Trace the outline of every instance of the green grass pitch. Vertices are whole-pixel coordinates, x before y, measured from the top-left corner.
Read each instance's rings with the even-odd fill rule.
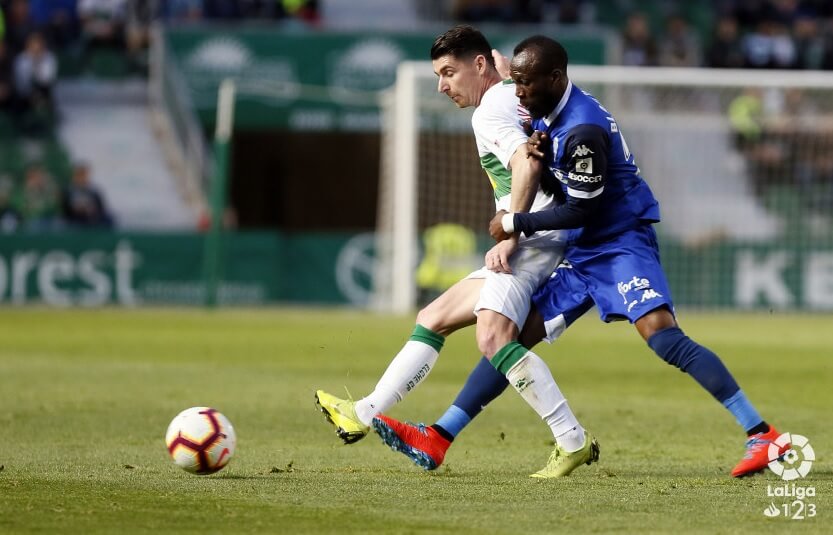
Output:
[[[686,332],[718,353],[765,417],[780,429],[808,436],[818,457],[809,476],[797,483],[816,487],[814,519],[765,518],[764,508],[792,500],[767,496],[767,488],[784,485],[772,472],[737,481],[728,474],[742,453],[744,438],[730,416],[688,377],[658,360],[627,324],[605,325],[588,315],[554,345],[538,345],[538,353],[548,362],[577,415],[601,442],[601,461],[562,480],[536,481],[527,476],[544,465],[552,446],[547,428],[514,392],[509,390],[458,437],[440,470],[427,474],[384,446],[374,434],[352,446],[343,446],[313,405],[316,388],[359,396],[368,392],[411,331],[412,319],[331,310],[94,310],[1,309],[0,322],[0,533],[206,533],[511,533],[662,532],[734,533],[829,532],[833,515],[833,428],[833,317],[826,315],[680,314]],[[164,429],[179,410],[196,405],[214,405],[232,420],[238,435],[238,450],[229,467],[214,476],[188,475],[171,464],[164,446]],[[477,358],[472,328],[451,336],[430,378],[390,413],[395,417],[432,423],[453,399]]]

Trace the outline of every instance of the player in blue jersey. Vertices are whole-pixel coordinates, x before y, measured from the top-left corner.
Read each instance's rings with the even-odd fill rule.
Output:
[[[748,436],[745,455],[731,473],[736,478],[762,471],[768,465],[768,447],[780,434],[763,420],[719,358],[712,352],[687,337],[676,322],[670,292],[660,262],[654,224],[660,221],[659,205],[642,176],[613,116],[592,96],[571,83],[567,75],[567,53],[561,45],[548,37],[535,36],[521,42],[515,49],[509,70],[521,103],[530,112],[536,132],[530,138],[531,154],[545,162],[566,193],[566,202],[550,210],[533,213],[498,212],[490,224],[490,234],[501,243],[486,255],[487,267],[500,272],[512,271],[507,260],[516,247],[510,237],[547,229],[570,229],[564,262],[533,297],[534,306],[520,340],[530,348],[538,339],[554,340],[572,323],[595,304],[604,322],[628,319],[653,351],[665,361],[687,373],[731,412]],[[506,379],[496,373],[468,381],[449,411],[462,407],[483,407],[500,394]],[[458,433],[480,410],[470,410],[454,427]],[[436,446],[425,441],[410,445],[415,450],[436,451]],[[405,436],[409,424],[397,422],[390,424]]]
[[[469,325],[476,325],[476,341],[485,358],[481,360],[473,376],[496,374],[507,379],[550,428],[556,447],[546,466],[531,477],[554,478],[565,476],[583,464],[590,464],[599,458],[599,445],[593,436],[581,426],[543,360],[516,341],[530,309],[531,296],[550,275],[563,257],[566,232],[548,231],[510,239],[520,248],[505,260],[512,265],[512,273],[500,273],[484,268],[477,270],[452,286],[419,312],[413,334],[393,359],[371,393],[357,401],[339,398],[322,390],[316,392],[317,405],[345,443],[353,443],[365,437],[372,426],[392,448],[408,453],[421,466],[431,470],[443,461],[437,451],[417,452],[408,449],[406,434],[433,438],[441,447],[453,438],[451,423],[441,432],[428,428],[413,427],[400,434],[390,429],[383,413],[401,400],[422,382],[434,367],[447,335]],[[540,188],[539,178],[544,170],[542,161],[529,157],[527,133],[520,122],[518,98],[513,84],[502,79],[495,67],[491,46],[480,32],[469,26],[457,26],[439,36],[431,49],[432,64],[438,79],[437,90],[445,94],[460,108],[473,107],[472,126],[481,165],[493,189],[496,207],[517,211],[549,210],[556,204],[552,197]]]

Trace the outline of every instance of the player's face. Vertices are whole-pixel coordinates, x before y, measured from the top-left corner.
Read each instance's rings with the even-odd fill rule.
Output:
[[[446,94],[459,108],[479,105],[482,94],[485,60],[482,55],[467,59],[456,58],[450,55],[446,55],[432,61],[434,71],[438,78],[438,92]]]
[[[545,70],[530,52],[526,51],[513,57],[510,66],[510,75],[516,86],[516,95],[519,99],[521,104],[528,110],[533,118],[539,119],[548,115],[556,106],[561,96],[559,92],[559,81],[563,75],[560,70],[552,71]]]

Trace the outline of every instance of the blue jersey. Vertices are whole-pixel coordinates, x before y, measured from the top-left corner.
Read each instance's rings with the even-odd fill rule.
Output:
[[[552,143],[551,160],[547,163],[567,196],[569,206],[562,210],[560,219],[553,214],[515,214],[515,229],[528,234],[535,228],[570,228],[569,244],[596,243],[610,239],[623,232],[660,220],[659,206],[650,188],[643,179],[614,118],[592,95],[569,83],[564,95],[556,108],[546,117],[534,121],[533,127],[547,134]],[[571,206],[579,207],[592,204],[592,210],[578,218],[563,218]]]

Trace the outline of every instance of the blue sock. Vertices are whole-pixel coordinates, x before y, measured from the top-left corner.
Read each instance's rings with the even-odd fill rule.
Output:
[[[722,403],[735,417],[738,422],[748,433],[764,421],[763,420],[741,389]]]
[[[655,333],[648,341],[648,345],[665,361],[690,375],[730,411],[745,431],[763,421],[745,396],[728,370],[716,354],[687,337],[679,327],[671,327]],[[758,420],[750,425],[751,421]]]
[[[440,427],[448,433],[447,439],[451,436],[451,440],[458,435],[470,422],[472,418],[462,409],[455,405],[451,405],[447,410],[437,421],[434,425],[436,427]]]
[[[485,406],[500,395],[508,385],[506,377],[494,368],[487,358],[483,357],[472,371],[462,389],[453,403],[435,425],[448,433],[451,438],[456,437],[469,422],[480,413]]]

